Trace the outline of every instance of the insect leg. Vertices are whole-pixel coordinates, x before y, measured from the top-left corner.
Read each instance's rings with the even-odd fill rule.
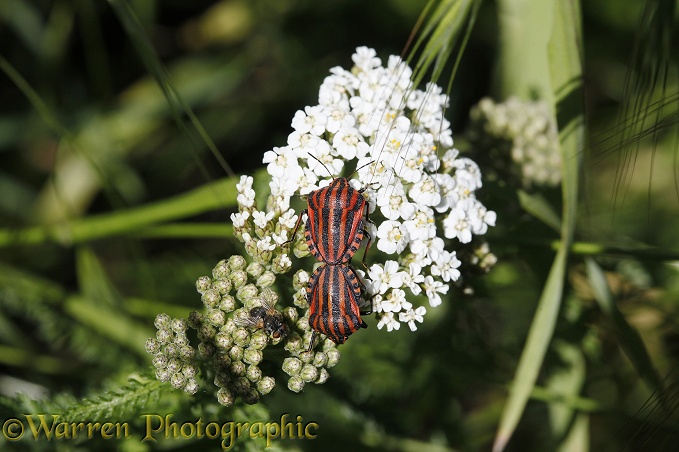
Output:
[[[300,214],[293,230],[291,234],[291,238],[287,241],[280,246],[284,246],[294,241],[296,234],[301,222],[304,215],[308,214],[307,209],[304,209]]]
[[[364,228],[364,232],[363,234],[365,238],[366,236],[368,240],[366,246],[361,262],[364,268],[368,268],[366,264],[366,256],[369,249],[372,243],[372,238],[371,234],[367,231],[367,228]],[[366,215],[365,213],[366,223],[371,223],[374,227],[375,223],[369,218],[369,207],[366,207]]]

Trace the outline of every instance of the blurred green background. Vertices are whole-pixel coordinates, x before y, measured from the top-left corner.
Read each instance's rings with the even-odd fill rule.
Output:
[[[490,450],[497,427],[559,235],[522,210],[514,188],[492,179],[480,190],[483,203],[498,212],[498,225],[487,237],[500,262],[490,273],[470,282],[475,294],[453,293],[438,309],[431,309],[417,333],[379,331],[374,324],[340,348],[343,357],[327,383],[294,395],[281,383],[256,407],[220,409],[211,395],[192,398],[166,387],[156,388],[141,402],[151,363],[143,342],[154,334],[153,319],[159,311],[182,317],[201,306],[193,284],[221,259],[241,251],[227,224],[235,207],[232,175],[256,174],[264,152],[286,143],[294,111],[317,102],[318,87],[332,66],[350,67],[353,50],[362,44],[375,48],[382,59],[401,52],[426,3],[422,0],[165,1],[1,0],[0,7],[0,415],[3,420],[21,414],[85,406],[76,400],[114,400],[115,415],[139,423],[139,412],[172,413],[180,420],[277,419],[284,412],[319,424],[317,439],[277,441],[275,448],[307,450]],[[676,1],[588,0],[582,3],[584,98],[587,131],[576,238],[579,246],[569,263],[563,306],[537,385],[507,450],[671,450],[678,439],[676,373],[679,343],[677,138]],[[525,98],[539,91],[530,78],[546,68],[532,58],[531,38],[549,32],[550,19],[528,14],[532,2],[488,0],[482,4],[452,88],[449,116],[456,141],[464,149],[470,107],[486,95],[501,100],[514,93]],[[22,450],[62,448],[133,450],[192,449],[196,442],[141,443],[139,438],[123,441],[8,442],[0,437],[0,446]],[[598,300],[582,256],[595,255],[610,287],[610,305]],[[643,66],[668,71],[665,87],[625,82]],[[130,376],[140,374],[142,383],[129,406],[119,400]],[[650,4],[668,10],[654,17],[663,24],[641,20]],[[639,65],[632,57],[635,47],[658,50]],[[561,194],[555,189],[543,194],[558,213]],[[258,450],[263,444],[243,439],[235,447]],[[660,379],[664,381],[666,408],[657,402]],[[218,441],[202,440],[199,446],[219,450]],[[577,416],[559,424],[563,411]],[[16,391],[29,392],[27,398],[13,399]],[[661,41],[649,39],[657,28]]]

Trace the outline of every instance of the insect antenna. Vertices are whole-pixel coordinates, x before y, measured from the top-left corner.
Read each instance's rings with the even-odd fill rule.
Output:
[[[307,155],[317,161],[320,165],[324,167],[328,173],[330,177],[334,177],[333,175],[327,166],[319,159],[315,156],[310,153],[307,153]]]

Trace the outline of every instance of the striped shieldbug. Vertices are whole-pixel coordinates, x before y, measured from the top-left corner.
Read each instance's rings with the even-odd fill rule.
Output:
[[[307,298],[309,302],[309,324],[316,332],[320,332],[326,335],[337,344],[343,344],[351,334],[361,328],[368,328],[362,319],[358,303],[366,287],[362,283],[351,266],[345,263],[335,264],[336,265],[322,264],[314,271],[307,288]],[[313,346],[313,336],[310,344]]]
[[[366,254],[371,244],[371,237],[364,227],[364,215],[367,222],[366,203],[362,190],[353,189],[346,177],[336,178],[326,187],[313,191],[307,198],[308,206],[298,219],[292,234],[293,239],[304,214],[308,214],[305,226],[305,240],[311,253],[323,263],[312,275],[307,290],[307,298],[309,305],[309,323],[314,331],[322,333],[338,344],[344,343],[350,334],[367,325],[361,319],[358,303],[365,288],[349,263],[359,248],[364,237],[368,239],[362,262],[365,267]]]
[[[341,177],[335,179],[326,187],[314,191],[309,195],[307,200],[308,206],[299,217],[292,233],[293,238],[305,213],[307,217],[305,228],[305,239],[311,253],[322,262],[329,264],[347,263],[357,251],[364,237],[369,239],[361,262],[365,265],[366,254],[371,244],[371,237],[364,228],[364,221],[366,202],[362,194],[364,190],[357,190],[352,187],[347,178]]]

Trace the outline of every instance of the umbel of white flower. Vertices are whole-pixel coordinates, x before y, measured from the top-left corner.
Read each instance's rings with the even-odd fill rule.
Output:
[[[544,101],[523,101],[516,97],[511,97],[504,102],[498,103],[489,98],[484,98],[470,110],[471,125],[468,135],[477,152],[487,153],[495,148],[504,157],[513,161],[515,167],[514,172],[520,175],[521,182],[524,187],[539,186],[557,186],[561,180],[561,159],[557,129],[547,105]]]
[[[269,198],[266,212],[256,211],[251,178],[243,176],[238,187],[239,212],[232,216],[236,236],[245,243],[246,249],[256,261],[265,262],[283,255],[277,272],[286,272],[291,267],[286,247],[280,247],[289,240],[297,215],[290,207],[291,198],[306,195],[329,184],[336,176],[356,176],[350,181],[355,188],[363,188],[373,224],[366,224],[379,252],[369,253],[370,260],[375,261],[365,273],[358,269],[378,318],[378,328],[398,329],[403,321],[414,331],[426,312],[426,307],[414,305],[424,295],[432,307],[439,305],[450,284],[460,279],[460,264],[455,250],[495,225],[496,215],[476,199],[476,191],[482,186],[481,173],[475,162],[463,156],[454,148],[450,125],[443,115],[448,99],[439,86],[429,83],[423,91],[414,88],[411,81],[412,70],[398,56],[391,56],[384,67],[373,49],[360,46],[352,57],[354,65],[350,70],[334,67],[319,89],[318,105],[306,107],[294,115],[287,145],[266,152],[263,160],[271,177]],[[294,254],[299,257],[308,254],[304,240],[300,239],[294,244]],[[303,288],[295,297],[295,305],[307,307]]]

